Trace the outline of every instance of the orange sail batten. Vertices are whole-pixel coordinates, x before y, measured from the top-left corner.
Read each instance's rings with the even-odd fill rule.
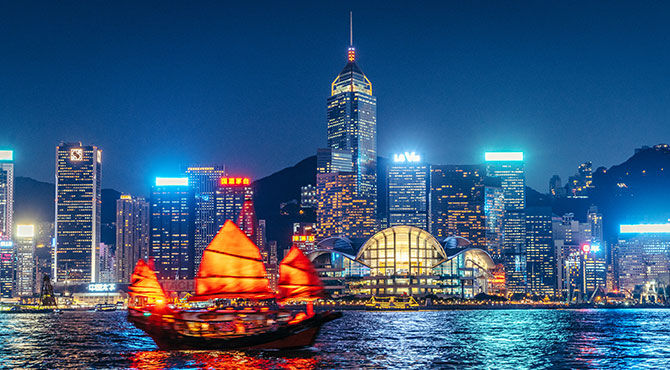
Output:
[[[134,271],[131,277],[131,284],[129,287],[129,293],[131,297],[142,296],[149,298],[161,299],[165,299],[166,296],[158,281],[156,274],[147,262],[140,258],[137,263]]]
[[[298,248],[294,246],[280,264],[279,270],[280,274],[278,285],[279,291],[279,300],[283,302],[294,300],[312,301],[319,298],[323,297],[324,293],[323,285],[314,267],[311,262]]]
[[[270,289],[263,261],[258,248],[230,219],[224,225],[209,245],[204,251],[198,273],[195,279],[196,293],[190,300],[207,300],[217,298],[237,298],[260,299],[274,298],[274,294]]]

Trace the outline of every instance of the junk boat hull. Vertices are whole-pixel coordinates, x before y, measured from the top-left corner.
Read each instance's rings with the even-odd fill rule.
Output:
[[[175,320],[173,315],[167,320],[160,314],[132,308],[128,309],[128,320],[151,337],[160,349],[165,350],[181,349],[188,350],[217,350],[240,349],[285,349],[305,347],[313,345],[322,325],[343,316],[341,312],[332,311],[317,313],[313,316],[296,323],[280,326],[274,330],[255,333],[219,335],[201,335],[197,333],[191,335],[178,330],[174,324]]]

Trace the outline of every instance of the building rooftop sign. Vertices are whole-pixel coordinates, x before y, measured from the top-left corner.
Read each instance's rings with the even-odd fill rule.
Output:
[[[624,234],[625,233],[670,233],[670,222],[665,224],[624,224],[620,225],[620,233]]]
[[[489,162],[490,161],[508,162],[509,161],[523,161],[523,152],[485,152],[485,161]]]
[[[395,154],[394,153],[393,160],[396,163],[417,163],[421,161],[421,159],[420,155],[419,155],[414,152],[403,152],[405,153]]]
[[[156,186],[188,186],[189,182],[187,177],[157,177],[156,180]]]
[[[0,161],[12,161],[13,159],[13,151],[11,150],[0,150]]]

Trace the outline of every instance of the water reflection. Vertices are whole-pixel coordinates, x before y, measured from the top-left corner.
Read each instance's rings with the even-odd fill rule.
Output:
[[[243,369],[380,368],[567,368],[635,367],[670,368],[670,310],[529,310],[404,312],[346,312],[343,318],[326,325],[313,348],[297,351],[159,351],[152,340],[126,322],[124,312],[66,312],[61,315],[43,314],[0,314],[0,367],[19,368],[124,368],[153,369],[172,368]]]

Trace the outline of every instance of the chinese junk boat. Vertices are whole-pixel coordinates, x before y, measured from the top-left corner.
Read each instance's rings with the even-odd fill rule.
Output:
[[[312,302],[323,294],[323,286],[310,261],[297,248],[293,247],[280,265],[279,295],[270,290],[265,268],[258,248],[232,221],[228,220],[204,252],[195,282],[195,294],[185,304],[169,304],[152,268],[142,260],[138,261],[130,287],[131,297],[128,310],[128,320],[152,337],[160,349],[279,349],[309,346],[313,344],[323,324],[341,317],[342,313],[330,311],[314,313]],[[306,312],[292,313],[281,305],[298,301],[307,303]],[[210,305],[205,308],[192,307],[199,301],[210,301]]]

